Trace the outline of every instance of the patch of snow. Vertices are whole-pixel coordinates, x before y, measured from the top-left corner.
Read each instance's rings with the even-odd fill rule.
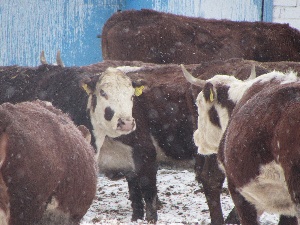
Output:
[[[202,190],[202,185],[199,185],[197,181],[195,181],[195,174],[186,170],[180,171],[162,169],[158,171],[157,181],[158,193],[159,198],[163,203],[163,207],[158,212],[158,225],[167,224],[174,224],[178,225],[183,224],[199,224],[206,225],[210,223],[210,218],[205,196]],[[103,176],[99,176],[96,196],[94,201],[87,213],[81,222],[81,225],[106,225],[110,224],[129,225],[149,224],[145,221],[131,222],[131,216],[132,212],[129,199],[128,188],[126,180],[111,181]],[[224,184],[224,188],[221,197],[222,207],[225,218],[233,208],[233,203],[228,193],[226,184]],[[275,215],[263,214],[260,220],[262,225],[278,224],[278,217]]]

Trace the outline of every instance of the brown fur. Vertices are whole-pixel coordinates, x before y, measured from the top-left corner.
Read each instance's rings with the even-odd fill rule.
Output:
[[[200,89],[187,83],[179,66],[174,64],[166,65],[159,65],[134,61],[114,61],[108,60],[103,62],[78,68],[74,67],[65,68],[46,65],[34,68],[12,66],[14,67],[0,67],[0,103],[7,101],[17,102],[39,98],[50,101],[57,107],[68,113],[77,125],[83,124],[93,131],[86,111],[87,95],[78,85],[84,81],[103,72],[107,67],[128,66],[140,66],[144,68],[137,72],[131,72],[126,74],[133,79],[142,79],[146,87],[142,95],[134,99],[133,115],[137,120],[137,130],[131,134],[118,139],[134,148],[134,159],[138,169],[126,175],[131,190],[131,196],[136,196],[137,199],[133,205],[135,212],[133,218],[143,218],[143,203],[140,182],[143,181],[142,190],[149,196],[153,197],[156,193],[156,181],[155,150],[149,135],[152,134],[169,157],[180,161],[181,157],[187,159],[191,159],[195,156],[196,150],[192,140],[192,134],[196,126],[197,113],[194,101]],[[232,60],[206,62],[185,66],[191,73],[204,79],[210,78],[216,74],[231,74],[241,79],[248,78],[252,64],[256,64],[256,71],[258,75],[274,69],[284,71],[292,69],[300,72],[300,64],[291,62],[263,63],[240,59],[230,59]],[[211,167],[217,168],[216,158],[205,157],[197,155],[196,172],[196,177],[203,185],[210,209],[212,224],[222,224],[223,218],[220,203],[220,196],[224,175],[217,169],[213,170]],[[153,112],[157,111],[158,117],[148,118],[149,112]],[[170,135],[174,137],[172,145],[167,140]],[[125,171],[117,171],[122,177]],[[170,124],[167,130],[163,125]],[[92,79],[94,83],[98,79]],[[172,151],[173,147],[177,151]],[[204,172],[209,169],[209,173]],[[116,171],[112,171],[115,176]]]
[[[189,85],[183,76],[181,71],[178,65],[163,65],[159,66],[150,64],[143,64],[143,69],[136,72],[131,72],[127,74],[131,78],[144,80],[146,84],[143,94],[135,98],[142,103],[142,106],[135,105],[134,111],[138,114],[142,115],[143,120],[149,121],[145,124],[150,127],[150,132],[156,139],[166,155],[171,158],[179,160],[196,158],[196,163],[195,167],[196,173],[196,179],[203,184],[211,215],[212,224],[219,224],[224,223],[220,201],[220,196],[224,179],[224,174],[218,169],[216,157],[212,156],[208,156],[204,157],[196,154],[196,149],[192,140],[192,134],[196,124],[197,113],[194,103],[195,98],[200,90],[197,88]],[[256,65],[257,76],[277,68],[288,70],[292,68],[297,71],[300,71],[300,67],[298,63],[284,62],[276,63],[261,63],[238,59],[232,59],[227,61],[215,61],[192,65],[187,65],[188,70],[205,80],[216,74],[231,74],[241,79],[245,79],[249,76],[252,64]],[[174,105],[177,113],[171,114],[168,106]],[[137,126],[140,131],[144,129],[142,123],[137,120]],[[173,136],[175,141],[171,142],[167,141],[169,136]],[[87,67],[91,70],[95,66],[96,68],[98,64]],[[116,64],[117,61],[106,61],[106,63],[112,63]],[[142,66],[133,61],[131,65]],[[143,142],[145,146],[149,146],[150,142]],[[230,112],[233,107],[230,103]],[[135,145],[142,142],[136,141]],[[129,138],[123,136],[123,140]],[[125,65],[130,65],[126,61]],[[163,128],[168,126],[168,129]]]
[[[262,22],[237,22],[226,20],[218,20],[188,17],[149,10],[130,10],[115,13],[104,25],[102,33],[102,46],[103,58],[106,60],[138,60],[160,64],[173,63],[183,63],[187,64],[204,62],[214,60],[226,60],[232,58],[241,58],[259,61],[300,61],[300,32],[286,24],[278,24]]]
[[[295,205],[299,207],[300,202],[299,177],[299,144],[300,102],[299,104],[300,88],[299,83],[293,83],[291,84],[277,85],[261,91],[253,96],[253,89],[246,92],[250,95],[245,95],[242,100],[235,108],[223,139],[219,152],[219,156],[220,160],[224,166],[228,180],[228,185],[237,209],[241,219],[242,224],[258,224],[257,219],[258,213],[254,207],[239,193],[240,188],[247,184],[259,175],[259,170],[261,166],[274,161],[282,166],[285,178],[291,198]],[[298,224],[296,219],[285,215],[281,215],[280,224]],[[252,92],[253,97],[249,98]],[[280,149],[278,146],[278,141],[280,144]]]
[[[20,103],[15,105],[9,103],[5,103],[0,106],[0,119],[1,135],[8,135],[8,141],[5,148],[6,152],[6,158],[0,172],[7,187],[10,205],[10,224],[77,224],[87,211],[95,195],[97,177],[93,149],[68,117],[59,110],[40,101],[31,103],[29,102]],[[47,205],[56,199],[58,202],[58,211],[46,211]],[[5,185],[0,187],[5,189]]]

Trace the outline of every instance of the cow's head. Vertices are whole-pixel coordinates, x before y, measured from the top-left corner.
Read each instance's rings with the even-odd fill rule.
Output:
[[[117,137],[124,134],[128,134],[136,129],[136,125],[135,120],[132,116],[133,98],[135,91],[131,80],[120,70],[113,68],[108,68],[99,76],[97,76],[84,83],[84,88],[89,94],[88,106],[87,107],[90,112],[90,116],[94,131],[111,137]]]
[[[196,104],[198,108],[198,125],[197,129],[194,133],[194,141],[198,149],[198,153],[203,154],[210,154],[217,153],[220,141],[228,123],[231,113],[237,102],[240,99],[244,92],[246,87],[246,83],[232,76],[224,75],[216,75],[212,78],[207,80],[202,80],[194,77],[181,65],[184,75],[189,82],[202,88],[202,90],[199,94],[196,100]],[[253,70],[250,77],[254,77],[255,70]]]

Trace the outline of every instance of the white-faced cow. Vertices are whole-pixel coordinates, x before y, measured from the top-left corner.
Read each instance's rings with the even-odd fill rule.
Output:
[[[106,136],[108,137],[105,147],[110,143],[110,139],[135,131],[137,118],[132,117],[133,97],[135,92],[133,79],[126,77],[122,71],[114,68],[109,68],[108,64],[103,64],[101,68],[94,73],[89,73],[87,69],[75,67],[68,68],[59,66],[43,65],[36,68],[20,67],[15,66],[3,67],[0,70],[0,102],[10,102],[14,103],[38,99],[50,101],[64,112],[68,114],[77,125],[84,125],[89,129],[92,134],[92,143],[96,150],[98,156],[101,152],[101,148]],[[105,157],[105,153],[109,153],[110,161],[105,161],[104,166],[100,166],[101,172],[106,174],[111,178],[125,176],[129,184],[130,198],[132,201],[133,213],[132,220],[144,219],[144,201],[146,204],[146,218],[150,221],[157,221],[156,202],[157,195],[156,182],[156,174],[155,149],[151,141],[150,136],[136,130],[132,135],[128,135],[124,143],[133,143],[131,149],[127,151],[130,160],[128,161],[122,158],[123,163],[116,166],[111,164],[107,166],[107,162],[114,162],[115,150],[110,152],[103,150],[102,158]],[[141,144],[143,141],[151,144]],[[124,168],[124,163],[127,164]]]
[[[0,224],[7,224],[78,224],[89,208],[95,196],[97,179],[97,172],[93,149],[89,142],[83,137],[81,133],[67,115],[52,106],[49,102],[36,101],[34,102],[25,102],[17,104],[5,103],[0,106],[0,150],[1,154],[0,209]]]
[[[257,103],[262,111],[265,105],[258,103],[260,98],[262,103],[265,95],[270,90],[275,90],[285,85],[289,86],[298,80],[294,73],[290,73],[286,74],[274,71],[250,80],[243,81],[231,76],[221,75],[217,75],[210,79],[206,80],[195,79],[182,67],[183,71],[187,78],[196,85],[200,85],[204,88],[199,94],[196,101],[198,108],[198,128],[194,134],[194,140],[200,154],[217,154],[219,150],[218,156],[224,166],[227,177],[229,176],[228,185],[239,214],[242,220],[242,224],[256,224],[258,215],[264,211],[275,212],[283,215],[279,221],[283,224],[291,224],[296,219],[285,217],[297,215],[286,211],[290,206],[284,203],[291,203],[290,196],[284,196],[280,199],[270,200],[270,202],[264,202],[263,196],[267,196],[271,199],[271,195],[276,196],[275,192],[268,195],[259,195],[263,189],[270,191],[273,184],[281,187],[275,190],[282,192],[284,186],[273,179],[279,178],[285,180],[284,176],[281,170],[276,166],[271,165],[273,161],[268,154],[273,151],[268,138],[273,139],[274,131],[267,126],[275,127],[278,119],[278,112],[270,109],[261,114],[253,109]],[[240,120],[234,120],[235,127],[231,125],[227,127],[230,120],[235,111],[239,116]],[[264,133],[259,131],[258,127],[252,126],[252,121],[257,121],[258,126],[265,127]],[[245,199],[242,204],[241,198],[237,198],[241,193]],[[251,180],[257,179],[257,182],[252,186]],[[247,110],[244,110],[243,104],[248,105]],[[274,154],[274,162],[279,163]],[[275,201],[283,203],[276,206]],[[265,205],[274,206],[272,210]],[[272,115],[277,118],[272,121]],[[253,134],[255,140],[250,135],[248,139],[248,135]],[[223,136],[223,141],[220,148],[220,143]],[[260,197],[263,202],[258,202]],[[282,111],[288,110],[284,107]],[[264,172],[269,173],[270,177],[266,174]],[[242,191],[245,186],[245,193]],[[242,138],[238,138],[240,133]],[[230,139],[230,144],[226,141]],[[259,157],[261,161],[256,161]],[[262,166],[268,164],[266,168]],[[242,207],[248,200],[249,202]],[[280,95],[275,93],[277,97]],[[249,154],[245,153],[249,150]],[[280,104],[284,105],[282,101]]]

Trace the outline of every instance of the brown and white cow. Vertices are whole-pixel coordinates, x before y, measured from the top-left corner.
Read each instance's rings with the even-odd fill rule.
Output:
[[[25,102],[17,104],[5,103],[0,106],[0,125],[1,175],[0,188],[1,192],[0,199],[0,220],[1,224],[78,224],[89,208],[95,196],[97,179],[97,172],[94,155],[94,150],[88,141],[83,137],[81,133],[67,115],[52,106],[49,102],[36,101],[34,102]]]
[[[300,186],[299,182],[300,172],[299,136],[300,112],[300,83],[298,79],[296,82],[282,84],[273,86],[256,93],[256,84],[246,93],[234,109],[219,151],[219,158],[225,170],[228,182],[229,189],[242,223],[246,225],[252,225],[259,224],[258,219],[263,212],[275,213],[280,215],[280,219],[279,224],[291,225],[292,224],[298,224],[297,218],[300,218],[300,212],[299,208],[300,200]]]
[[[96,158],[105,158],[104,162],[99,167],[101,172],[107,174],[110,178],[114,179],[125,176],[129,185],[130,199],[132,200],[133,212],[132,220],[144,219],[144,201],[146,204],[146,218],[150,221],[157,221],[156,202],[157,195],[156,180],[156,175],[155,148],[151,141],[150,135],[145,135],[138,128],[136,131],[136,119],[132,115],[132,111],[134,96],[134,79],[129,79],[121,70],[112,68],[107,64],[103,63],[100,69],[98,67],[96,72],[90,73],[87,69],[75,67],[66,67],[47,65],[42,65],[36,68],[21,67],[15,66],[1,67],[0,72],[0,102],[10,102],[14,103],[38,99],[50,101],[55,106],[59,108],[70,116],[77,126],[83,124],[89,129],[92,134],[92,143],[96,150],[97,154]],[[126,137],[123,142],[126,144],[131,143],[131,147],[125,152],[129,157],[120,159],[122,163],[117,164],[117,159],[121,153],[124,155],[122,148],[117,148],[105,150],[112,138],[116,138],[119,136]],[[104,146],[101,157],[97,157],[104,142]],[[123,145],[120,141],[117,145]],[[123,136],[130,133],[133,135]],[[151,143],[146,145],[144,142]],[[105,137],[108,137],[105,143]]]
[[[271,196],[277,194],[255,196],[257,190],[265,188],[272,188],[272,183],[269,179],[279,177],[284,180],[284,176],[280,175],[276,165],[269,170],[262,168],[261,172],[267,172],[271,173],[270,178],[265,174],[261,174],[257,180],[256,187],[249,184],[249,188],[247,189],[248,182],[258,176],[262,161],[268,161],[271,157],[264,158],[264,153],[270,145],[263,146],[268,136],[269,130],[267,129],[264,134],[260,134],[258,128],[252,126],[252,120],[256,120],[258,124],[265,127],[267,122],[272,126],[277,123],[273,120],[267,121],[263,121],[263,117],[270,119],[273,114],[272,110],[266,111],[258,118],[252,109],[260,98],[256,97],[262,95],[269,90],[275,90],[282,86],[290,86],[298,80],[297,76],[293,73],[286,74],[275,71],[247,81],[242,81],[231,76],[221,75],[217,75],[207,81],[194,79],[194,84],[203,86],[203,89],[199,94],[196,102],[198,107],[198,128],[194,134],[194,140],[200,154],[216,154],[219,152],[219,157],[224,166],[227,177],[229,176],[228,185],[232,195],[237,195],[242,194],[252,205],[257,203],[253,199],[257,200],[263,196],[267,196],[272,199]],[[275,202],[290,202],[289,197],[284,196],[281,200],[275,198],[274,202],[263,202],[264,206],[258,204],[254,211],[250,211],[250,207],[248,203],[246,212],[241,210],[242,204],[240,198],[239,200],[233,196],[237,209],[242,220],[242,224],[257,224],[256,216],[263,211],[276,212],[276,210],[268,208],[263,208],[267,205],[277,207]],[[239,120],[234,120],[235,127],[231,126],[227,127],[231,120],[231,116],[234,112],[238,112],[239,117],[244,126],[240,126]],[[282,224],[290,224],[295,219],[290,219],[283,216],[280,221]],[[277,208],[277,213],[290,216],[295,216],[295,214],[287,213],[285,208],[282,212]],[[261,137],[253,141],[250,136],[248,143],[247,136],[252,133],[256,137]],[[243,105],[248,103],[248,101],[252,101],[252,105],[245,110]],[[189,73],[183,68],[184,73],[191,82]],[[223,142],[219,150],[219,145],[223,136]],[[253,153],[246,154],[246,148]],[[248,177],[247,172],[250,171],[252,175]],[[241,190],[245,187],[245,196]],[[282,204],[282,210],[288,204]],[[256,161],[254,160],[261,157],[261,161]],[[275,186],[282,185],[274,182]],[[237,138],[240,133],[242,138]],[[270,135],[272,135],[272,129],[270,129]],[[265,183],[261,186],[260,181]],[[251,141],[250,147],[247,145]],[[250,187],[255,187],[258,189],[253,189]],[[227,142],[230,138],[230,144]],[[231,168],[228,167],[230,162]],[[283,190],[281,188],[278,193]],[[262,103],[261,107],[265,106]],[[241,119],[244,117],[248,119]],[[269,118],[268,113],[271,115]]]

